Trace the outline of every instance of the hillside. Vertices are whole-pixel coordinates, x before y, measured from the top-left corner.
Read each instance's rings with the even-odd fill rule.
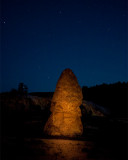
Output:
[[[127,114],[128,100],[128,81],[127,83],[123,83],[117,82],[119,83],[109,84],[110,85],[106,84],[98,85],[89,88],[85,86],[82,88],[83,92],[83,96],[85,100],[90,101],[91,101],[96,104],[100,105],[106,108],[111,112],[111,116],[117,118],[127,118]]]

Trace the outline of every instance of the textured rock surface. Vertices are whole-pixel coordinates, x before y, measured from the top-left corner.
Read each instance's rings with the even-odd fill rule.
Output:
[[[56,136],[68,136],[73,137],[79,135],[81,135],[83,131],[83,128],[81,120],[81,111],[79,107],[82,103],[82,97],[83,99],[82,92],[82,91],[79,85],[76,77],[72,71],[73,70],[67,69],[65,69],[62,73],[58,81],[55,92],[54,93],[51,104],[51,108],[50,109],[52,113],[46,124],[44,128],[44,132],[49,135]]]
[[[98,105],[97,105],[92,102],[87,101],[83,100],[82,102],[81,109],[82,107],[81,111],[84,116],[87,116],[85,115],[90,114],[92,116],[104,117],[104,116],[109,114],[109,112],[107,111],[108,110],[103,107]]]

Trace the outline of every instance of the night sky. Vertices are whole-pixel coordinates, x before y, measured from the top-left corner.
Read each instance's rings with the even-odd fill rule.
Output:
[[[126,0],[3,0],[2,7],[2,17],[0,22],[2,26],[1,68],[1,91],[9,91],[13,88],[17,88],[19,83],[22,82],[28,86],[29,92],[41,92],[54,91],[56,86],[57,81],[62,71],[66,68],[72,69],[78,80],[80,86],[93,86],[97,84],[107,83],[108,84],[118,82],[128,81],[128,74],[127,76],[128,69],[127,65],[128,61],[127,48],[127,37],[128,35],[126,31],[127,15],[127,7]]]

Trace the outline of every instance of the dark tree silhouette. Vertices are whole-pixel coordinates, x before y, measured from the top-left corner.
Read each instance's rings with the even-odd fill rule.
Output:
[[[19,83],[18,88],[19,95],[24,96],[22,95],[26,95],[27,97],[28,91],[28,87],[23,83]]]

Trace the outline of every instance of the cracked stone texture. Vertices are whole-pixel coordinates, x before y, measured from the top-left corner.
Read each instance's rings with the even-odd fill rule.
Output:
[[[82,90],[78,83],[76,76],[74,74],[71,69],[65,69],[62,73],[57,83],[55,91],[52,99],[50,111],[52,112],[44,128],[44,132],[49,135],[54,136],[66,136],[73,137],[82,135],[83,131],[83,126],[81,120],[81,111],[79,107],[82,103],[83,96],[82,94]]]

